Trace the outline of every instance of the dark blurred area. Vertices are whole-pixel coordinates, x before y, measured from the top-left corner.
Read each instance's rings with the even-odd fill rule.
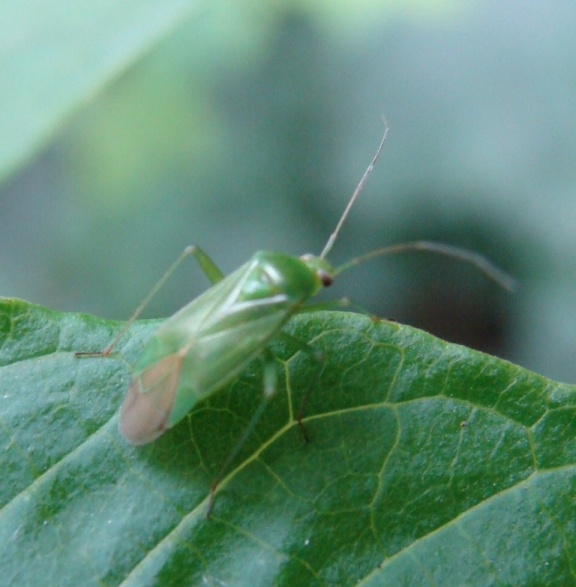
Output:
[[[398,9],[391,5],[335,4],[332,10],[302,3],[257,8],[248,3],[237,6],[229,22],[220,10],[197,16],[126,72],[75,117],[44,152],[0,187],[1,248],[0,295],[19,297],[60,310],[89,312],[111,318],[126,319],[186,245],[198,242],[227,274],[259,249],[319,253],[377,147],[387,118],[391,130],[384,151],[329,258],[335,265],[385,244],[424,239],[447,243],[480,252],[520,281],[520,290],[510,295],[474,268],[440,255],[411,252],[374,260],[344,273],[323,299],[348,296],[376,314],[425,329],[441,337],[509,359],[554,378],[576,382],[576,253],[576,68],[576,4],[556,0],[551,2],[419,3],[427,9]],[[180,270],[147,309],[146,317],[167,316],[209,286],[192,262]]]

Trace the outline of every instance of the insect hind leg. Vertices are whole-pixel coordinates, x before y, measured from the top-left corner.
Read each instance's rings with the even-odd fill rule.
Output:
[[[270,350],[265,348],[261,356],[263,373],[263,389],[262,398],[256,410],[247,425],[244,431],[226,458],[217,476],[214,480],[210,488],[210,494],[206,514],[206,518],[210,517],[215,497],[215,493],[227,470],[253,431],[264,412],[270,401],[277,391],[278,369],[274,356]]]
[[[226,458],[211,486],[205,518],[209,518],[213,507],[216,492],[228,469],[250,436],[267,407],[270,401],[276,393],[278,388],[278,367],[276,358],[269,348],[265,348],[261,356],[263,375],[263,388],[261,401],[240,437]],[[317,381],[324,363],[324,354],[299,339],[281,331],[277,336],[286,344],[304,352],[314,359],[316,366],[308,388],[305,393],[295,419],[303,435],[305,442],[309,442],[309,437],[302,421],[306,404],[311,392]]]
[[[200,267],[210,282],[214,285],[223,279],[224,275],[210,257],[201,248],[196,245],[192,245],[185,248],[176,260],[156,283],[135,311],[105,349],[98,351],[89,351],[75,352],[73,357],[88,357],[109,356],[113,349],[157,293],[160,291],[170,277],[187,257],[193,255]]]

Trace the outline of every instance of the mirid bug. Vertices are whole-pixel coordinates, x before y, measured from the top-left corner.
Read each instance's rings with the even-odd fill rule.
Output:
[[[321,358],[307,343],[295,340],[281,330],[287,321],[301,310],[306,302],[334,280],[341,271],[375,256],[406,250],[430,250],[457,257],[476,265],[506,288],[511,288],[511,280],[481,256],[466,250],[427,242],[408,243],[376,250],[335,268],[326,259],[351,209],[379,157],[388,133],[388,126],[374,156],[351,197],[336,227],[319,256],[309,254],[297,257],[281,253],[265,251],[258,252],[247,262],[226,278],[206,254],[196,246],[188,247],[161,279],[107,348],[97,353],[76,353],[76,355],[107,356],[146,305],[186,256],[193,255],[213,286],[164,322],[154,333],[134,366],[130,383],[120,410],[119,429],[129,442],[138,445],[153,441],[184,418],[197,403],[220,390],[258,356],[263,357],[263,396],[259,407],[212,485],[208,513],[211,508],[214,493],[223,474],[251,432],[276,390],[276,363],[267,345],[275,337],[282,337],[320,362]],[[303,409],[308,390],[296,419],[305,434],[302,424]]]

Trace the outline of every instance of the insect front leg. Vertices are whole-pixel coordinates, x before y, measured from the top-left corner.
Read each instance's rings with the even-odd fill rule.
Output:
[[[372,318],[376,318],[376,316],[360,305],[355,301],[348,297],[344,297],[339,299],[309,304],[300,309],[298,313],[310,313],[314,312],[335,310],[345,308],[351,308],[357,312]]]
[[[304,395],[297,413],[295,419],[303,435],[305,442],[309,442],[309,437],[302,421],[306,404],[318,379],[325,361],[323,352],[315,349],[309,344],[297,338],[292,336],[285,332],[280,332],[278,337],[287,344],[304,352],[310,356],[315,361],[316,365],[314,373],[309,382],[308,387]]]
[[[316,350],[308,344],[284,332],[280,332],[279,338],[283,339],[286,343],[301,350],[306,353],[314,359],[316,363],[316,369],[309,383],[308,388],[305,392],[295,419],[301,431],[306,442],[309,442],[309,437],[302,421],[304,414],[305,408],[313,389],[317,382],[325,361],[323,353]],[[298,313],[307,313],[345,308],[351,306],[359,312],[368,316],[373,319],[376,317],[354,302],[349,298],[346,297],[341,299],[305,305]]]
[[[217,283],[223,279],[224,275],[213,261],[201,248],[196,245],[192,245],[187,247],[154,286],[122,328],[105,349],[99,351],[77,352],[73,353],[75,357],[84,356],[108,356],[116,345],[149,303],[165,284],[170,277],[188,256],[193,255],[202,270],[210,282],[213,284]]]

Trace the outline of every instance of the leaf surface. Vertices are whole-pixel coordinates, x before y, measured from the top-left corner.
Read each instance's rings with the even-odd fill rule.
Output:
[[[283,585],[457,586],[462,585],[573,585],[576,547],[576,434],[576,388],[551,381],[496,358],[445,342],[406,326],[347,313],[326,312],[297,316],[287,326],[291,334],[325,352],[325,362],[306,409],[305,425],[311,441],[307,444],[293,418],[309,382],[314,380],[314,363],[305,353],[274,343],[282,385],[218,488],[211,518],[205,519],[209,487],[261,399],[261,366],[257,361],[236,381],[198,406],[182,422],[153,443],[139,447],[130,446],[117,431],[117,410],[128,382],[129,367],[158,322],[137,322],[122,342],[116,358],[73,358],[73,351],[102,349],[121,325],[80,314],[63,314],[7,298],[0,302],[0,552],[1,584],[22,586]]]

